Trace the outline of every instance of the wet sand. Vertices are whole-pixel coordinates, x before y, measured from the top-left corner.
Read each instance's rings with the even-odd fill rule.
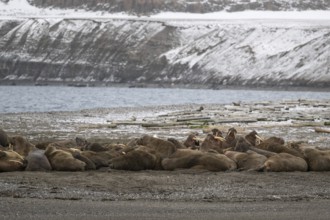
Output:
[[[330,172],[311,172],[275,173],[253,172],[212,172],[192,170],[162,171],[142,171],[138,172],[120,171],[104,168],[98,171],[78,172],[22,172],[0,173],[0,215],[2,219],[46,219],[77,219],[97,218],[104,219],[186,219],[190,218],[203,219],[327,219],[330,213],[328,207],[330,200]],[[310,146],[329,147],[330,133],[315,133],[315,128],[328,129],[330,101],[321,101],[302,100],[298,101],[247,103],[224,105],[203,105],[204,110],[197,111],[201,105],[164,106],[141,108],[98,109],[75,112],[60,112],[1,114],[1,126],[11,135],[18,134],[26,136],[33,143],[43,140],[72,138],[79,136],[105,142],[124,142],[134,137],[139,137],[144,133],[156,135],[161,138],[174,137],[181,141],[192,131],[199,132],[202,138],[210,127],[217,126],[224,130],[230,127],[236,127],[241,135],[254,129],[264,137],[281,136],[287,141],[303,141]]]

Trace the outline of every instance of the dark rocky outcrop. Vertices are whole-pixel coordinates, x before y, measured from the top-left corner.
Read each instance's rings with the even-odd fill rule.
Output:
[[[297,0],[258,0],[254,1],[250,0],[207,0],[209,1],[201,0],[29,0],[30,3],[39,7],[71,8],[79,9],[83,9],[95,11],[97,10],[113,12],[126,12],[134,14],[153,14],[162,11],[183,12],[202,13],[225,10],[231,12],[249,10],[270,10],[274,11],[287,10],[323,10],[330,9],[330,2],[322,0],[305,1]]]

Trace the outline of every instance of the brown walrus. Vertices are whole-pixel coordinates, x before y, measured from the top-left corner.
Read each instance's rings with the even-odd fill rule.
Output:
[[[76,137],[75,142],[76,140],[77,146],[81,148],[81,150],[86,150],[98,152],[105,151],[109,150],[107,148],[98,143],[93,143],[89,142],[86,140],[82,138]]]
[[[187,147],[185,145],[176,139],[174,138],[169,138],[166,140],[174,144],[177,150],[178,149],[184,149]]]
[[[216,172],[219,171],[233,170],[237,168],[237,166],[235,162],[226,156],[222,154],[215,152],[204,152],[188,149],[179,149],[169,157],[162,160],[162,165],[165,170],[186,169],[203,169]]]
[[[305,157],[309,167],[310,172],[311,171],[330,171],[330,150],[322,150],[311,148],[303,148],[302,151]]]
[[[226,149],[231,148],[232,150],[235,146],[237,142],[236,138],[237,130],[235,128],[231,128],[229,129],[228,130],[228,131],[226,135],[225,140],[223,144],[223,148]]]
[[[273,137],[264,141],[255,147],[257,148],[269,151],[276,153],[286,153],[299,157],[304,158],[303,154],[299,151],[293,148],[290,148],[282,144],[280,144],[284,142],[284,140],[280,138]]]
[[[212,134],[208,134],[202,143],[200,147],[200,150],[203,151],[215,150],[216,151],[219,153],[223,153],[223,149],[222,144],[224,140],[224,138],[220,139],[222,137],[218,137]]]
[[[29,153],[31,151],[35,149],[36,149],[34,145],[30,143],[27,139],[21,136],[14,136],[10,138],[11,143],[13,146],[13,150],[15,151],[24,157],[26,157]]]
[[[157,155],[161,158],[165,158],[169,156],[176,151],[176,148],[174,144],[168,141],[153,137],[148,135],[145,135],[137,141],[138,146],[139,145],[142,145],[151,149],[154,150]]]
[[[161,168],[160,163],[161,160],[154,150],[144,146],[136,146],[131,149],[131,150],[124,153],[122,155],[112,159],[110,163],[110,168],[114,169],[125,170],[137,171],[142,170],[148,170],[159,169]]]
[[[47,157],[53,169],[53,170],[60,171],[84,171],[85,169],[86,163],[75,158],[73,156],[71,153],[61,150],[57,149],[53,146],[48,146],[46,149],[45,154]]]
[[[225,155],[237,163],[237,169],[240,170],[256,171],[260,169],[264,164],[267,159],[267,157],[250,150],[246,152],[228,151],[227,152],[226,150]]]
[[[262,142],[262,139],[254,129],[253,131],[246,135],[245,138],[252,146],[256,146]]]
[[[273,156],[269,157],[260,170],[266,171],[277,172],[288,172],[299,171],[304,172],[308,171],[308,166],[306,161],[300,157],[297,157],[293,155],[286,153],[280,153]]]
[[[239,152],[242,152],[253,151],[259,154],[263,155],[267,157],[272,157],[270,156],[276,155],[276,153],[266,150],[260,149],[251,145],[244,137],[240,136],[236,137],[236,144],[234,148],[232,150]]]
[[[187,148],[194,149],[199,149],[200,145],[200,142],[197,137],[198,134],[196,133],[191,133],[193,134],[189,134],[187,138],[184,142],[184,146]]]
[[[26,166],[26,162],[22,156],[16,152],[11,150],[8,150],[4,151],[0,150],[0,172],[23,171]]]

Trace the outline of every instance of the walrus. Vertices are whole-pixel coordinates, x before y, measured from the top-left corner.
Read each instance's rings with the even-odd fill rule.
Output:
[[[81,148],[81,150],[86,150],[98,152],[103,151],[107,151],[108,149],[100,144],[98,143],[91,143],[84,139],[78,137],[77,136],[75,140],[77,144],[77,146]]]
[[[225,140],[223,143],[223,148],[226,149],[231,148],[232,150],[235,146],[237,142],[236,138],[237,130],[235,128],[231,128],[229,129],[228,130],[228,131],[226,135]]]
[[[61,150],[57,149],[53,146],[48,146],[46,149],[45,154],[47,157],[53,169],[53,170],[60,171],[84,171],[85,169],[86,163],[75,158],[73,156],[71,153]]]
[[[39,149],[45,149],[49,146],[52,146],[56,148],[62,148],[60,149],[69,148],[79,148],[78,144],[77,144],[76,140],[68,139],[66,140],[59,140],[47,142],[37,144],[36,147],[37,145]]]
[[[79,151],[73,151],[71,152],[70,152],[74,158],[79,160],[85,163],[86,164],[84,168],[84,170],[96,170],[98,168],[94,162],[95,161],[93,161],[89,158],[81,154],[83,153]]]
[[[254,129],[252,132],[248,133],[245,137],[246,140],[253,146],[255,146],[261,143],[262,141],[262,139]]]
[[[5,148],[9,147],[10,142],[9,141],[9,137],[6,132],[2,129],[0,127],[0,146],[1,146]]]
[[[44,150],[36,149],[31,151],[30,151],[26,158],[25,158],[27,161],[27,165],[25,169],[25,171],[51,171],[52,169],[47,157],[44,155],[45,151]]]
[[[237,163],[237,169],[240,170],[256,171],[260,169],[264,164],[267,159],[267,157],[263,155],[257,153],[253,151],[248,150],[247,152],[227,151],[226,150],[225,155]]]
[[[226,156],[222,154],[215,152],[204,152],[188,149],[179,149],[169,157],[162,160],[162,166],[165,170],[186,169],[203,169],[216,172],[221,171],[233,170],[237,168],[237,166],[235,162]]]
[[[284,139],[280,137],[272,136],[262,142],[275,143],[282,145],[286,144],[285,143],[285,140]]]
[[[30,143],[27,139],[21,136],[14,136],[10,138],[11,143],[13,146],[13,150],[15,151],[24,157],[26,157],[29,153],[31,151],[35,149],[36,149],[34,145]]]
[[[98,152],[86,150],[84,152],[83,150],[80,154],[85,157],[92,161],[95,165],[96,169],[98,169],[102,167],[109,167],[109,162],[110,164],[111,159],[116,158],[114,157],[121,155],[118,153],[112,153],[108,151],[102,151]]]
[[[215,150],[216,151],[219,153],[223,153],[223,151],[222,144],[225,139],[214,135],[212,134],[208,134],[202,143],[200,147],[200,150],[203,151]]]
[[[221,131],[217,128],[213,128],[211,131],[214,136],[217,137],[223,137],[223,135]]]
[[[191,133],[193,134],[189,134],[187,138],[184,142],[183,144],[186,148],[195,149],[199,149],[200,145],[200,141],[197,137],[198,134],[196,133]]]
[[[251,149],[252,145],[243,137],[242,136],[238,136],[237,138],[236,136],[236,143],[233,149],[235,151],[241,152],[245,152]]]
[[[265,162],[263,166],[260,170],[264,171],[279,172],[288,172],[299,171],[304,172],[308,171],[308,165],[306,161],[300,157],[295,156],[287,153],[280,153],[275,155],[268,158]]]
[[[154,150],[144,146],[137,146],[118,157],[114,158],[110,161],[110,168],[114,169],[135,171],[146,170],[161,169],[160,163],[161,159],[156,153]]]
[[[312,148],[303,148],[302,151],[306,159],[310,171],[330,171],[330,150],[324,150],[326,149],[321,150]]]
[[[35,146],[35,147],[39,149],[44,150],[49,146],[54,146],[54,147],[63,149],[64,148],[78,148],[78,146],[75,140],[67,139],[69,140],[50,140],[36,143]]]
[[[26,167],[26,162],[22,156],[16,152],[12,150],[8,150],[4,151],[0,150],[0,172],[4,172],[21,171]]]
[[[169,138],[166,140],[174,144],[177,150],[178,149],[184,149],[187,147],[185,145],[176,139],[174,138]]]
[[[63,147],[58,146],[60,147],[55,147],[58,150],[62,150],[62,151],[70,153],[74,158],[79,160],[85,163],[85,169],[83,170],[96,170],[97,168],[95,163],[90,159],[84,155],[83,154],[81,150],[75,147],[69,147],[71,148]],[[50,145],[50,147],[54,147],[53,145]]]
[[[98,169],[102,167],[108,167],[110,159],[120,155],[120,152],[117,151],[117,147],[112,150],[104,151],[95,152],[97,151],[83,150],[79,149],[75,147],[68,148],[66,147],[56,147],[57,150],[61,150],[70,153],[74,158],[84,162],[86,163],[85,170],[93,170]],[[49,145],[49,147],[54,147],[53,145]]]
[[[269,151],[276,153],[286,153],[302,158],[304,158],[303,154],[299,151],[293,148],[290,148],[284,145],[279,144],[284,142],[279,138],[272,138],[264,141],[255,147],[257,148]]]
[[[153,137],[148,135],[145,135],[136,142],[138,143],[136,144],[145,146],[155,151],[157,155],[159,155],[162,159],[167,157],[169,156],[176,151],[176,148],[174,144],[168,141]]]
[[[251,145],[250,142],[245,139],[245,138],[241,136],[237,136],[236,139],[236,144],[234,148],[232,149],[233,151],[242,152],[252,151],[262,155],[266,156],[267,158],[272,156],[275,155],[276,155],[276,153],[266,150],[260,149]]]

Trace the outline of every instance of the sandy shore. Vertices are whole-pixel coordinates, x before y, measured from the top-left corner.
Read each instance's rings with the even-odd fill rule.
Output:
[[[44,219],[74,218],[129,219],[175,219],[179,218],[228,219],[327,219],[330,212],[328,205],[330,201],[330,172],[282,173],[240,172],[212,172],[188,170],[168,171],[149,171],[133,172],[112,170],[105,168],[101,170],[85,172],[51,172],[47,173],[37,172],[22,172],[0,173],[0,218],[5,219],[23,218]],[[198,132],[203,137],[208,129],[215,126],[225,131],[230,127],[236,127],[241,135],[255,129],[264,137],[281,136],[287,141],[302,141],[311,146],[330,147],[330,133],[315,133],[315,128],[328,129],[330,101],[296,100],[295,101],[248,103],[225,105],[203,105],[204,110],[197,111],[201,105],[168,106],[85,110],[77,112],[60,112],[1,114],[1,127],[11,135],[18,134],[26,136],[32,142],[47,140],[72,138],[79,136],[105,142],[119,142],[124,143],[130,139],[147,133],[163,138],[174,137],[182,141],[191,131]]]

